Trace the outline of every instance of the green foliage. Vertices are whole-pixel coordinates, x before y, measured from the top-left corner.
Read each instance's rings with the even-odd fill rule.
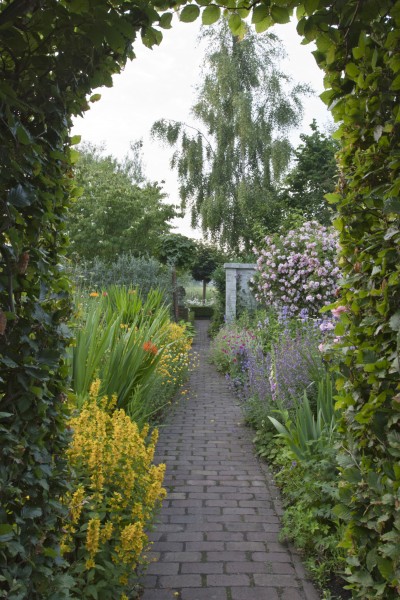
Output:
[[[161,42],[162,34],[155,26],[170,27],[172,8],[180,8],[176,0],[116,3],[97,0],[66,2],[5,0],[0,7],[1,49],[0,107],[1,169],[0,293],[1,377],[0,383],[1,415],[0,443],[4,454],[1,475],[1,594],[10,600],[64,598],[71,582],[59,577],[57,542],[62,509],[56,498],[65,490],[64,390],[67,374],[62,353],[70,338],[65,325],[69,317],[68,285],[60,268],[60,257],[65,251],[65,215],[72,193],[70,189],[71,166],[75,158],[68,132],[73,115],[82,114],[99,95],[91,92],[101,85],[112,85],[112,75],[120,71],[129,57],[133,57],[132,43],[138,33],[147,47]],[[347,525],[343,541],[348,557],[349,581],[355,598],[391,600],[399,596],[399,542],[398,501],[400,474],[398,466],[399,364],[398,308],[400,304],[399,152],[400,18],[400,0],[325,2],[321,0],[256,0],[247,11],[241,1],[223,2],[231,31],[241,38],[247,30],[243,20],[249,13],[259,33],[275,22],[286,22],[297,7],[298,31],[305,43],[315,41],[314,57],[325,73],[325,91],[322,95],[340,126],[337,136],[341,143],[338,189],[327,200],[336,205],[338,216],[334,224],[340,232],[342,268],[345,276],[340,302],[348,311],[340,324],[342,358],[338,376],[338,407],[342,412],[343,444],[340,492],[341,517]],[[185,6],[188,21],[215,6],[202,0],[198,11],[194,3]]]
[[[107,262],[96,257],[93,261],[82,261],[73,265],[68,262],[67,267],[70,276],[78,289],[93,291],[101,291],[113,286],[120,286],[132,289],[140,289],[141,296],[145,298],[152,289],[160,289],[166,298],[170,287],[170,278],[166,268],[157,259],[150,257],[136,257],[129,253],[123,253],[114,262]]]
[[[299,462],[293,461],[291,455],[284,447],[278,446],[272,458],[274,465],[277,469],[276,480],[282,491],[284,507],[282,522],[281,538],[294,543],[303,556],[307,567],[316,582],[323,588],[331,581],[340,582],[339,574],[343,573],[345,562],[345,552],[340,547],[341,530],[333,511],[338,495],[338,473],[335,457],[336,451],[331,445],[320,446],[318,454],[309,455],[305,461]]]
[[[316,220],[325,226],[331,224],[333,211],[324,197],[327,193],[333,193],[338,179],[338,168],[335,156],[339,149],[338,142],[320,131],[314,119],[311,125],[312,133],[308,135],[299,135],[302,143],[294,152],[295,158],[295,165],[285,180],[285,188],[282,197],[291,213],[294,208],[301,213],[304,221]]]
[[[259,37],[248,30],[240,44],[235,35],[241,35],[241,19],[234,14],[229,21],[233,34],[226,23],[204,32],[208,45],[202,82],[199,89],[196,103],[192,108],[193,117],[200,123],[200,130],[184,123],[165,120],[157,121],[152,128],[152,135],[176,148],[171,160],[171,166],[176,169],[180,183],[180,194],[183,210],[190,206],[193,226],[201,224],[204,233],[220,245],[238,251],[244,244],[248,250],[261,223],[264,228],[276,228],[282,212],[277,199],[276,186],[288,166],[291,150],[287,135],[290,128],[298,123],[301,107],[300,98],[306,86],[291,86],[289,78],[280,71],[277,66],[282,54],[278,39],[269,33]],[[210,4],[203,13],[206,19],[217,12]],[[232,24],[236,17],[240,20],[237,32]],[[184,9],[187,13],[195,7],[191,5]]]
[[[338,418],[334,410],[334,403],[332,393],[332,382],[330,377],[327,373],[325,378],[318,381],[318,389],[315,414],[310,404],[306,391],[304,391],[303,397],[296,407],[293,422],[290,418],[288,411],[276,411],[286,423],[284,424],[270,415],[268,418],[295,456],[300,460],[308,459],[319,453],[321,447],[333,447],[335,437]]]
[[[153,387],[157,382],[156,370],[165,346],[168,330],[168,308],[162,306],[162,297],[160,292],[152,291],[144,302],[138,293],[119,288],[111,288],[103,296],[90,298],[89,304],[82,308],[82,313],[75,337],[75,343],[69,350],[69,361],[71,372],[71,387],[78,406],[82,406],[87,398],[91,384],[96,376],[101,378],[101,392],[109,396],[117,395],[117,405],[138,422],[148,419],[151,412]]]
[[[180,234],[169,234],[164,236],[159,240],[158,255],[161,261],[165,264],[172,266],[177,269],[184,270],[189,269],[192,264],[195,257],[196,249],[196,245],[194,241],[187,237]]]
[[[65,219],[67,208],[75,192],[71,187],[71,167],[77,155],[69,146],[77,141],[68,136],[73,117],[88,109],[92,90],[100,85],[112,85],[112,74],[120,71],[128,58],[133,56],[132,43],[138,32],[147,46],[159,42],[162,36],[152,25],[161,18],[149,3],[110,4],[104,0],[67,2],[52,0],[25,2],[6,0],[0,6],[1,52],[0,79],[0,187],[1,191],[0,264],[0,356],[1,376],[0,381],[2,466],[0,472],[1,507],[0,516],[0,596],[12,600],[41,600],[67,597],[72,581],[59,570],[64,566],[59,556],[58,542],[64,509],[57,499],[66,492],[67,470],[64,458],[68,436],[65,430],[65,394],[67,374],[64,352],[71,339],[66,325],[70,316],[69,287],[60,260],[66,249]]]
[[[67,453],[73,475],[71,489],[63,499],[70,512],[64,523],[62,543],[62,552],[68,559],[75,584],[73,592],[82,600],[120,600],[138,591],[138,566],[146,561],[144,553],[148,546],[148,539],[146,533],[165,494],[162,484],[165,468],[163,464],[157,466],[152,463],[157,439],[157,429],[148,437],[148,427],[139,430],[123,410],[115,410],[114,399],[99,396],[99,380],[92,385],[90,396],[82,410],[71,419],[73,434]]]
[[[212,275],[216,268],[224,262],[224,255],[216,248],[198,242],[197,246],[195,258],[191,268],[191,273],[193,278],[198,281],[210,282],[212,278]]]
[[[174,207],[164,202],[165,196],[157,183],[143,183],[140,165],[128,156],[121,162],[110,156],[102,156],[100,147],[84,146],[80,151],[80,157],[74,169],[76,182],[79,187],[79,196],[71,206],[67,221],[67,229],[71,244],[71,250],[80,259],[92,261],[96,258],[109,262],[115,261],[121,253],[130,253],[134,255],[155,255],[159,237],[169,232],[171,226],[169,221],[178,214]]]
[[[212,247],[198,242],[196,249],[195,257],[191,267],[191,272],[192,276],[195,280],[203,282],[203,303],[205,303],[207,290],[207,285],[211,280],[215,269],[224,262],[225,258],[224,254],[215,247]]]

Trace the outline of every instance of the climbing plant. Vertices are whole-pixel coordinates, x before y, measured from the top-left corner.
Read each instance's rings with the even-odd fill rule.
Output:
[[[60,266],[60,257],[66,251],[65,214],[74,192],[71,178],[75,152],[71,147],[77,140],[69,137],[72,115],[82,114],[99,95],[90,96],[92,88],[112,84],[112,74],[120,71],[127,59],[133,57],[132,42],[138,34],[148,46],[160,42],[161,34],[151,23],[168,27],[171,15],[160,16],[149,2],[110,3],[104,0],[3,0],[0,4],[0,214],[0,444],[2,451],[0,480],[0,596],[12,600],[27,598],[31,600],[68,597],[69,579],[63,573],[58,543],[63,510],[59,501],[67,487],[67,474],[64,459],[67,440],[64,403],[67,371],[64,360],[64,349],[71,339],[67,326],[70,312],[69,285]]]
[[[345,277],[338,303],[345,308],[337,329],[342,357],[338,381],[338,407],[343,411],[339,518],[346,524],[343,542],[348,551],[348,579],[355,598],[390,600],[399,596],[400,520],[399,516],[400,394],[399,383],[400,307],[400,172],[400,0],[254,0],[220,0],[218,5],[202,0],[198,4],[168,0],[108,2],[104,0],[3,0],[0,4],[0,191],[1,216],[0,237],[0,441],[2,449],[0,529],[1,597],[39,599],[67,596],[69,580],[61,577],[57,541],[62,509],[57,499],[66,487],[64,412],[65,367],[63,349],[70,339],[66,324],[69,314],[68,284],[59,266],[59,256],[65,252],[64,215],[73,192],[70,169],[74,158],[69,131],[72,115],[81,114],[98,95],[89,97],[95,87],[112,84],[112,74],[120,71],[127,59],[133,57],[132,43],[138,34],[148,46],[161,42],[159,27],[170,27],[172,14],[169,8],[184,4],[180,14],[181,21],[193,21],[200,15],[205,24],[214,23],[225,10],[232,33],[240,37],[246,30],[242,19],[249,16],[259,33],[274,23],[286,23],[296,8],[299,33],[305,42],[316,41],[314,56],[325,73],[325,91],[322,95],[340,126],[336,136],[341,142],[339,186],[328,198],[339,212],[335,224],[341,235],[341,266]]]

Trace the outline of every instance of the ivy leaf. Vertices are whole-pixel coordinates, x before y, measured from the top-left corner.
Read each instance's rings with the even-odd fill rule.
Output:
[[[11,189],[8,194],[7,199],[9,203],[13,206],[21,208],[31,205],[33,197],[32,196],[25,187],[20,184]]]
[[[257,33],[262,33],[271,27],[274,23],[271,17],[268,16],[268,17],[264,19],[265,20],[259,22],[255,25],[255,29]]]
[[[205,25],[210,25],[216,22],[220,17],[221,12],[219,7],[214,5],[209,5],[211,6],[206,7],[203,12],[202,15],[202,23]]]
[[[391,197],[386,200],[384,204],[383,211],[386,214],[393,213],[400,214],[400,201],[399,199],[395,197]]]
[[[180,14],[180,21],[188,23],[195,21],[199,16],[200,14],[200,10],[198,6],[194,5],[189,5],[184,7]]]
[[[34,519],[39,517],[42,516],[42,509],[39,507],[33,507],[25,506],[22,510],[22,516],[27,519]]]
[[[397,75],[392,83],[391,88],[393,90],[399,90],[400,88],[400,74],[398,75]]]
[[[289,22],[290,20],[290,13],[288,9],[287,8],[275,5],[271,5],[271,16],[273,20],[275,23],[284,24]]]
[[[172,13],[164,13],[160,18],[159,23],[160,27],[164,29],[170,29],[172,25],[171,26],[172,18]]]
[[[264,5],[259,5],[254,8],[252,16],[252,23],[255,24],[259,23],[265,19],[270,16],[269,13],[268,7]]]
[[[319,0],[304,0],[304,8],[307,14],[310,15],[316,11],[319,6]]]
[[[400,310],[399,310],[390,318],[389,323],[390,328],[394,331],[400,331]]]
[[[13,529],[12,525],[5,524],[1,524],[0,527],[0,542],[3,543],[10,541],[14,536]]]
[[[81,141],[81,136],[79,135],[75,135],[70,138],[70,145],[75,145],[80,143]]]
[[[231,31],[234,35],[238,35],[240,31],[242,23],[242,20],[239,15],[235,14],[232,14],[229,19],[228,24]]]

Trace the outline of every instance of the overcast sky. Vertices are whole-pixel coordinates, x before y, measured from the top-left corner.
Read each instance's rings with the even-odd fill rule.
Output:
[[[175,20],[172,29],[163,31],[164,38],[160,46],[150,50],[138,42],[135,48],[137,58],[128,64],[123,72],[113,78],[114,88],[103,88],[99,91],[103,97],[83,117],[75,120],[73,132],[82,136],[82,142],[104,143],[109,153],[121,158],[128,152],[130,141],[143,138],[143,151],[146,176],[153,181],[165,181],[163,188],[172,203],[179,204],[177,179],[176,174],[169,168],[170,148],[163,148],[159,143],[150,139],[149,132],[154,121],[161,118],[191,121],[190,109],[195,99],[195,87],[199,79],[204,50],[197,40],[200,23],[185,24]],[[328,127],[331,121],[328,111],[318,96],[323,90],[323,74],[318,68],[311,53],[312,45],[300,45],[301,38],[296,33],[294,22],[271,29],[280,37],[288,56],[280,67],[297,82],[309,83],[315,91],[315,96],[304,99],[305,113],[303,121],[299,123],[299,128],[292,136],[292,143],[296,146],[299,141],[298,135],[303,132],[308,133],[312,119],[316,118],[321,128]],[[177,231],[191,237],[200,237],[200,233],[192,231],[189,226],[189,219],[176,221]]]

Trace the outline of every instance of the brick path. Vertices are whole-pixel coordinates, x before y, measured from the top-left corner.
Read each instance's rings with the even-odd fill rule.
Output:
[[[320,597],[309,581],[296,554],[289,548],[278,541],[280,507],[276,489],[266,469],[255,457],[251,440],[251,433],[242,423],[241,411],[225,380],[208,362],[207,321],[197,321],[194,349],[199,355],[200,364],[191,374],[189,385],[189,396],[181,401],[160,432],[157,460],[167,463],[166,485],[168,494],[159,517],[160,522],[150,537],[154,542],[150,556],[158,561],[151,563],[143,580],[144,590],[142,600],[316,600]]]

